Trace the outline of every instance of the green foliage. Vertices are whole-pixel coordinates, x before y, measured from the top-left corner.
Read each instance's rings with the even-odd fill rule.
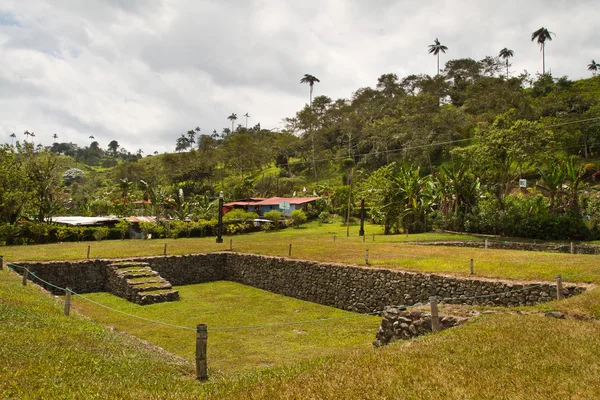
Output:
[[[132,224],[130,221],[123,219],[118,222],[115,226],[116,230],[118,231],[120,236],[122,240],[124,240]]]
[[[290,218],[294,227],[298,228],[299,227],[307,221],[307,218],[306,213],[302,210],[293,210],[290,216]]]
[[[110,231],[108,227],[98,227],[93,234],[94,238],[98,241],[100,241],[106,238],[108,235]]]
[[[276,230],[278,230],[280,225],[280,222],[282,218],[282,214],[280,211],[276,210],[272,210],[265,213],[264,214],[264,218],[268,219],[273,222],[271,223],[272,227]]]
[[[330,219],[330,215],[329,212],[325,211],[323,211],[318,215],[318,220],[320,225],[321,224],[329,223]]]

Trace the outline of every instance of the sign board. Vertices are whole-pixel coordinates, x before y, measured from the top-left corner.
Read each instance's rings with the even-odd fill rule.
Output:
[[[527,186],[527,180],[525,179],[519,179],[519,186],[522,188],[526,188]]]
[[[279,203],[279,208],[282,210],[289,210],[290,208],[290,203],[287,201],[283,201]]]

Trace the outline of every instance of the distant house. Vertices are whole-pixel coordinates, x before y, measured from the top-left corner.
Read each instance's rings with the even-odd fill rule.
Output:
[[[224,204],[224,208],[229,211],[235,208],[241,208],[247,211],[255,212],[262,217],[267,212],[274,210],[282,212],[285,216],[289,216],[291,212],[297,209],[301,209],[305,210],[310,203],[313,203],[321,197],[294,197],[290,198],[284,197],[274,197],[265,199],[253,198],[240,200]]]
[[[265,200],[264,198],[246,198],[248,199],[243,199],[223,204],[224,211],[225,213],[234,209],[243,209],[246,211],[255,212],[258,214],[260,210],[256,205],[259,202]]]

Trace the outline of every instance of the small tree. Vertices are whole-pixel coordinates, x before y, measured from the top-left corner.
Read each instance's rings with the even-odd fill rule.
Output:
[[[265,213],[264,216],[265,218],[271,220],[275,230],[279,229],[280,220],[282,219],[282,214],[280,211],[276,210],[272,210],[270,211]]]
[[[120,220],[115,226],[115,227],[119,232],[122,240],[124,240],[131,226],[131,222],[127,220]]]
[[[294,210],[291,214],[290,218],[291,218],[293,225],[297,228],[308,220],[305,212],[302,210]]]
[[[98,241],[100,241],[107,237],[109,233],[109,228],[107,227],[100,227],[95,230],[93,234],[94,238]]]

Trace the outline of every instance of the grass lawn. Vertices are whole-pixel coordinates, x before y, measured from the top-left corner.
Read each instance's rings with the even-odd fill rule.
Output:
[[[61,304],[32,285],[22,287],[18,276],[0,271],[0,398],[31,399],[189,399],[208,398],[235,399],[379,399],[406,398],[449,399],[453,398],[520,399],[556,399],[573,398],[592,399],[600,397],[600,323],[574,320],[559,320],[538,316],[484,315],[458,328],[377,349],[361,346],[344,346],[328,357],[309,360],[285,367],[260,368],[239,374],[216,374],[213,366],[210,382],[202,384],[194,380],[193,364],[140,342],[130,336],[113,331],[74,313],[69,317],[63,317]],[[209,331],[209,361],[217,357],[219,334]],[[264,329],[243,333],[271,341]],[[248,355],[231,349],[234,362],[242,363]],[[297,361],[291,358],[288,365]]]
[[[195,326],[200,323],[208,324],[209,331],[208,349],[209,359],[209,373],[213,375],[246,372],[255,368],[290,365],[303,361],[331,355],[353,348],[370,348],[380,322],[380,317],[360,315],[275,294],[236,283],[222,281],[216,282],[176,287],[180,293],[180,301],[141,306],[107,293],[86,294],[85,297],[110,307],[138,316],[191,328],[186,330],[150,323],[107,310],[76,296],[73,302],[75,309],[97,321],[151,342],[192,362],[195,356]],[[267,327],[257,329],[218,329],[239,326],[250,326],[319,320],[336,318],[328,321]]]
[[[84,259],[87,254],[87,247],[91,246],[91,258],[112,258],[154,255],[162,255],[166,243],[168,254],[185,254],[228,250],[232,240],[232,250],[241,252],[288,257],[289,245],[292,244],[292,258],[365,265],[365,251],[369,249],[369,259],[371,266],[453,274],[465,276],[469,275],[469,261],[474,258],[476,276],[528,280],[553,280],[560,273],[565,281],[600,282],[600,265],[596,262],[599,256],[562,254],[538,252],[433,246],[421,246],[405,242],[452,240],[483,240],[479,238],[461,235],[431,233],[408,235],[383,235],[381,226],[366,225],[366,242],[358,236],[358,225],[350,226],[350,236],[346,238],[346,228],[338,223],[322,225],[312,222],[299,229],[290,228],[275,232],[262,232],[224,237],[224,244],[215,244],[215,237],[186,239],[163,239],[90,242],[24,246],[6,246],[0,249],[8,261],[69,260]],[[375,241],[370,233],[375,233]]]
[[[222,330],[216,328],[343,317],[350,313],[285,297],[230,282],[217,282],[177,287],[183,300],[141,307],[106,293],[86,294],[90,299],[134,315],[192,328],[188,330],[166,327],[127,317],[74,297],[74,308],[86,315],[63,316],[61,304],[32,285],[22,287],[18,275],[0,272],[0,398],[114,398],[133,399],[250,398],[353,399],[412,398],[535,399],[600,398],[600,290],[593,289],[580,296],[523,309],[529,312],[559,310],[579,319],[556,320],[538,315],[485,314],[458,328],[377,349],[370,347],[380,319],[366,316],[313,323],[249,329]],[[357,237],[358,226],[351,226],[350,238],[345,237],[346,228],[336,224],[320,226],[314,222],[301,229],[233,236],[233,251],[286,256],[291,242],[293,258],[363,264],[365,250],[369,249],[372,266],[468,275],[470,258],[474,258],[476,276],[552,281],[558,273],[567,281],[600,283],[599,256],[466,248],[418,246],[405,241],[482,239],[444,234],[382,236],[380,231],[366,242]],[[218,246],[213,238],[195,239],[97,242],[5,247],[0,250],[7,260],[83,259],[90,244],[92,257],[111,258],[161,254],[167,242],[169,255],[227,250],[230,237]],[[194,380],[194,325],[205,322],[209,328],[208,350],[210,382],[202,384]],[[161,350],[119,331],[135,335],[167,350]],[[367,234],[379,228],[367,226]]]

